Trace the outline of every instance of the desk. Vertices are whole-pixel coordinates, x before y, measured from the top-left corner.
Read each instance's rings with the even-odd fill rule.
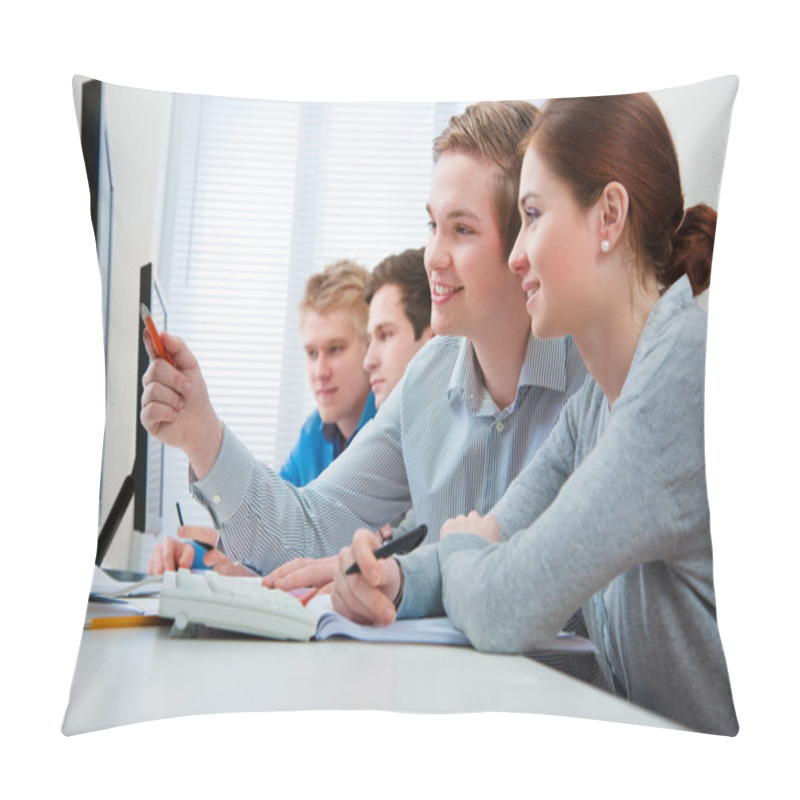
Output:
[[[138,722],[196,714],[254,711],[321,710],[380,710],[423,713],[449,713],[488,711],[531,712],[681,729],[679,725],[525,657],[484,654],[467,647],[397,644],[372,644],[339,639],[305,643],[271,641],[217,632],[193,638],[170,638],[168,626],[83,631],[63,732],[68,735]]]

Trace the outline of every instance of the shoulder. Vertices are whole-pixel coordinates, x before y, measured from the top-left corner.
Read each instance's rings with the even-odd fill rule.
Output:
[[[438,362],[444,359],[449,359],[453,361],[457,358],[459,353],[466,346],[466,340],[462,337],[440,335],[436,335],[429,340],[418,352],[410,363],[413,364],[421,364],[433,362]]]
[[[413,385],[420,381],[427,381],[443,379],[446,384],[449,380],[453,369],[460,356],[467,346],[466,340],[460,337],[445,336],[437,335],[427,342],[417,353],[409,363],[405,372],[405,383]]]
[[[676,284],[656,305],[647,321],[635,353],[623,393],[664,393],[668,397],[683,397],[702,394],[704,388],[707,329],[707,314],[696,304],[689,291],[681,291],[682,286]]]
[[[306,419],[301,428],[300,433],[301,438],[317,434],[322,435],[323,423],[318,410],[314,410]]]
[[[615,403],[609,427],[619,431],[628,430],[628,441],[632,448],[654,453],[673,471],[679,463],[681,470],[689,474],[702,467],[704,416],[706,336],[706,315],[690,297],[688,302],[655,307],[645,327],[621,395]]]

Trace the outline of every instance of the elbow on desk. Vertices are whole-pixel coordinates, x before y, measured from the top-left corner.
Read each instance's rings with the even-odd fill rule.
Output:
[[[552,633],[542,629],[536,630],[516,630],[510,625],[499,624],[490,629],[470,630],[468,625],[463,631],[474,648],[481,652],[496,654],[522,654],[534,651],[541,642],[550,640],[558,636],[558,631]]]
[[[475,649],[482,652],[500,654],[519,654],[533,651],[539,643],[550,640],[558,636],[560,629],[559,624],[544,624],[507,615],[478,613],[474,615],[460,615],[452,621],[465,635]]]
[[[443,571],[442,596],[445,611],[455,626],[463,632],[475,649],[487,653],[510,654],[530,652],[537,643],[557,637],[561,629],[557,609],[544,607],[533,599],[517,592],[497,591],[498,580],[490,578],[472,565],[451,562],[450,569]]]

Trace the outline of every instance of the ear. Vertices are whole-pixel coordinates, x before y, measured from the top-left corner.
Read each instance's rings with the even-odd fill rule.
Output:
[[[601,238],[608,241],[611,249],[613,249],[624,233],[629,206],[629,199],[628,192],[622,184],[615,180],[606,185],[598,201],[600,213]]]

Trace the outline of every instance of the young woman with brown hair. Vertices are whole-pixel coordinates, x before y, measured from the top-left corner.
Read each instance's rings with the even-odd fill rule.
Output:
[[[692,298],[709,283],[716,214],[707,205],[684,209],[676,154],[664,118],[649,94],[549,101],[526,146],[518,195],[522,226],[508,263],[522,279],[533,332],[538,339],[571,334],[592,377],[567,405],[550,438],[489,514],[463,516],[445,522],[437,548],[379,562],[372,557],[373,542],[360,531],[343,554],[333,590],[334,607],[365,622],[402,586],[398,616],[447,614],[479,650],[525,653],[535,642],[555,636],[576,608],[581,607],[608,686],[616,693],[697,730],[732,735],[739,731],[716,619],[704,453],[703,416],[706,316]],[[343,571],[355,559],[362,576],[346,577]]]

